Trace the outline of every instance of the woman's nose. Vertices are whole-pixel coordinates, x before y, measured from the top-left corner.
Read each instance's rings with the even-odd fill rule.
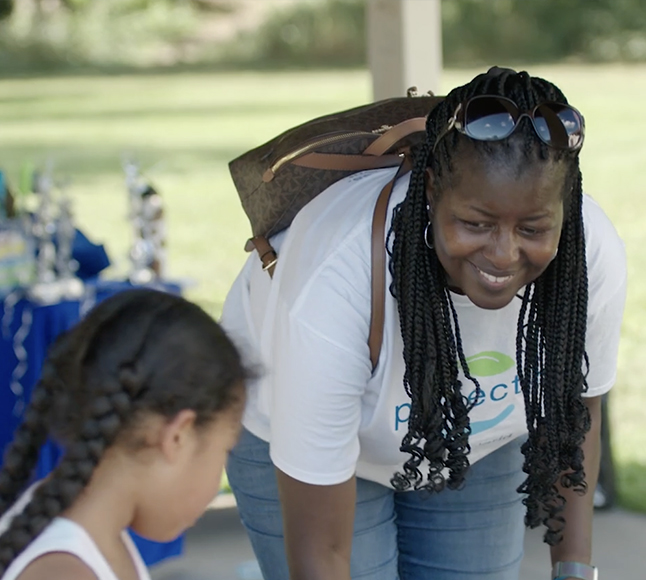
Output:
[[[506,273],[510,270],[513,270],[520,257],[520,248],[519,241],[513,230],[506,229],[499,229],[491,235],[490,241],[483,255],[499,273]]]

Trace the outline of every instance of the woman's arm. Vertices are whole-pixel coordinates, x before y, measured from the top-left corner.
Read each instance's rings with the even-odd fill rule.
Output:
[[[356,482],[354,477],[343,483],[334,485],[312,485],[301,482],[276,469],[283,514],[285,545],[291,580],[350,580],[350,560],[353,531],[356,491]]]
[[[591,564],[592,540],[593,499],[598,477],[600,461],[601,403],[601,396],[583,399],[590,413],[591,421],[591,427],[585,438],[582,448],[584,455],[584,468],[586,476],[587,492],[582,496],[569,489],[564,489],[559,486],[559,491],[566,499],[566,505],[562,513],[566,522],[562,542],[551,548],[551,554],[552,564],[558,561],[572,561]]]

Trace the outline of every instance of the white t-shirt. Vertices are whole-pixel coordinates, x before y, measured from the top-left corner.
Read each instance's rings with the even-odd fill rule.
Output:
[[[89,567],[99,580],[119,580],[91,537],[82,526],[68,519],[61,517],[57,517],[13,561],[2,576],[0,580],[15,580],[27,567],[31,563],[43,555],[56,552],[62,552],[71,554],[77,557]],[[124,544],[134,563],[139,580],[151,580],[146,566],[134,543],[126,531],[122,531],[122,536]],[[34,484],[22,496],[0,519],[0,534],[6,530],[14,516],[21,512],[30,500],[34,490],[38,484]]]
[[[243,423],[250,432],[269,442],[271,459],[279,469],[298,480],[313,484],[329,485],[344,482],[353,475],[388,485],[410,455],[398,451],[406,431],[411,402],[403,387],[404,360],[397,305],[390,292],[386,293],[384,337],[379,362],[373,374],[369,354],[368,341],[371,306],[371,224],[376,198],[395,170],[389,169],[357,173],[329,187],[299,212],[289,229],[271,239],[280,256],[273,279],[263,272],[257,255],[252,254],[231,289],[224,306],[222,324],[252,362],[261,363],[266,373],[251,385]],[[465,353],[471,372],[479,381],[484,393],[471,412],[471,464],[526,432],[524,404],[516,371],[516,328],[521,301],[516,299],[500,310],[481,310],[465,296],[453,294]],[[602,209],[586,195],[584,209],[589,285],[589,310],[586,345],[590,361],[587,397],[607,393],[615,381],[618,346],[626,291],[626,262],[623,244]],[[400,179],[393,191],[390,210],[404,198],[409,179]],[[461,376],[466,395],[475,400],[474,384]],[[386,283],[388,288],[392,280],[388,271]],[[392,213],[389,209],[387,232]]]

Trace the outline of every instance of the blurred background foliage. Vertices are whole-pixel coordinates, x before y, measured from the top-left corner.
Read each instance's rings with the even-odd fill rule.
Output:
[[[0,0],[0,71],[7,72],[29,69],[120,68],[172,67],[185,66],[226,68],[355,67],[365,65],[365,2],[369,0],[152,0]],[[513,46],[514,58],[523,63],[578,62],[646,62],[646,13],[643,0],[442,0],[444,62],[448,66],[469,66],[509,59],[509,47]]]

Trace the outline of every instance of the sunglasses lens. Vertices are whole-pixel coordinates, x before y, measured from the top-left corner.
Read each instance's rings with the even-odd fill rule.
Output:
[[[554,103],[541,105],[534,111],[534,125],[539,136],[545,143],[555,148],[568,149],[575,149],[581,146],[583,139],[583,121],[579,113],[567,105],[563,105]]]
[[[493,97],[474,97],[468,104],[465,112],[464,125],[465,133],[476,140],[487,141],[503,140],[513,132],[515,124],[514,116],[518,111],[512,102]]]

